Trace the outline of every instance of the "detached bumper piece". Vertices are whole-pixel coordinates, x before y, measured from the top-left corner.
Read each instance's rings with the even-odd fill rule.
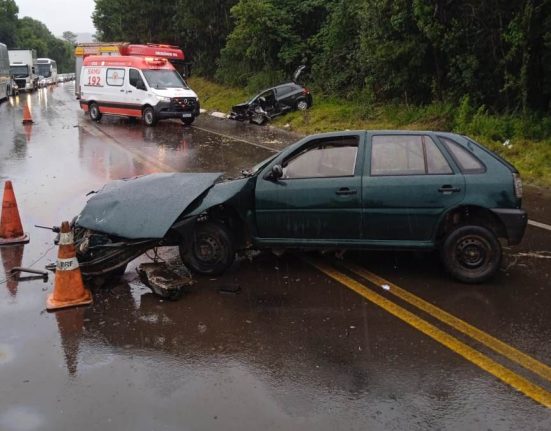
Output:
[[[140,264],[137,271],[142,282],[156,294],[165,299],[172,300],[177,300],[184,294],[185,288],[192,285],[192,280],[189,274],[180,274],[169,268],[166,263],[162,262]]]

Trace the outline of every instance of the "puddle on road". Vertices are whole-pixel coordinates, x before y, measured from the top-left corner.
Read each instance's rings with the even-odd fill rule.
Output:
[[[0,413],[0,428],[4,431],[31,431],[39,429],[44,429],[44,418],[38,413],[31,408],[26,406],[15,406],[6,409]]]

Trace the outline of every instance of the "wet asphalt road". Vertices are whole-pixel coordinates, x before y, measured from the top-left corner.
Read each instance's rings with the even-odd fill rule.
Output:
[[[293,140],[292,135],[204,117],[189,129],[172,121],[147,130],[141,123],[106,117],[97,125],[82,115],[72,94],[72,82],[0,104],[0,180],[12,179],[25,229],[31,236],[30,245],[0,249],[0,430],[296,430],[488,430],[551,430],[551,232],[530,225],[522,245],[506,251],[502,270],[493,281],[482,286],[465,286],[448,279],[435,256],[406,253],[350,253],[343,259],[300,254],[277,257],[267,253],[239,261],[227,275],[216,279],[200,278],[178,302],[161,301],[140,283],[134,271],[137,263],[130,265],[121,283],[94,293],[94,306],[53,313],[45,312],[45,301],[53,282],[7,280],[5,274],[13,266],[41,267],[56,260],[52,232],[34,228],[34,224],[56,225],[78,213],[85,201],[85,194],[111,179],[164,171],[198,172],[223,171],[232,177]],[[537,221],[549,224],[549,192],[531,189],[526,202]],[[24,128],[21,123],[23,102],[30,104],[35,124]],[[172,249],[162,251],[171,260],[177,259]]]

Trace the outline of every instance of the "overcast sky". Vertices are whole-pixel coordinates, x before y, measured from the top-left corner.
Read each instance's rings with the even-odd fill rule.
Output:
[[[28,16],[44,23],[55,36],[61,36],[63,32],[68,30],[77,33],[96,33],[91,16],[95,5],[94,0],[44,0],[40,1],[34,0],[14,0],[19,8],[18,18],[22,18]]]

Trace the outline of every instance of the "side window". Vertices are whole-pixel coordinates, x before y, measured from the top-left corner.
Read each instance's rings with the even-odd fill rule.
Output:
[[[278,87],[277,90],[277,95],[278,97],[282,97],[289,94],[293,91],[293,87],[290,85],[283,85],[285,86]]]
[[[451,154],[454,159],[457,163],[463,173],[483,173],[486,171],[485,167],[480,160],[479,160],[472,154],[466,149],[457,143],[449,139],[445,138],[440,138],[444,143],[446,147]]]
[[[372,137],[371,170],[371,175],[376,176],[421,175],[428,174],[432,175],[439,174],[452,174],[453,172],[449,164],[441,152],[432,139],[428,136],[392,135],[380,135]]]
[[[107,85],[112,86],[123,86],[124,82],[125,73],[125,69],[121,69],[109,68],[107,70],[106,81]]]
[[[344,137],[340,138],[326,139],[311,143],[307,148],[283,162],[283,179],[354,176],[358,147],[358,137]]]
[[[426,153],[427,167],[427,174],[452,174],[453,172],[449,164],[439,149],[431,138],[427,136],[423,136],[424,140]]]
[[[141,81],[142,81],[139,71],[136,69],[130,69],[129,72],[129,84],[134,87],[138,88],[138,82]]]
[[[372,137],[371,171],[371,175],[375,176],[392,175],[414,175],[425,174],[425,166],[423,148],[422,136],[394,135],[380,135]]]

